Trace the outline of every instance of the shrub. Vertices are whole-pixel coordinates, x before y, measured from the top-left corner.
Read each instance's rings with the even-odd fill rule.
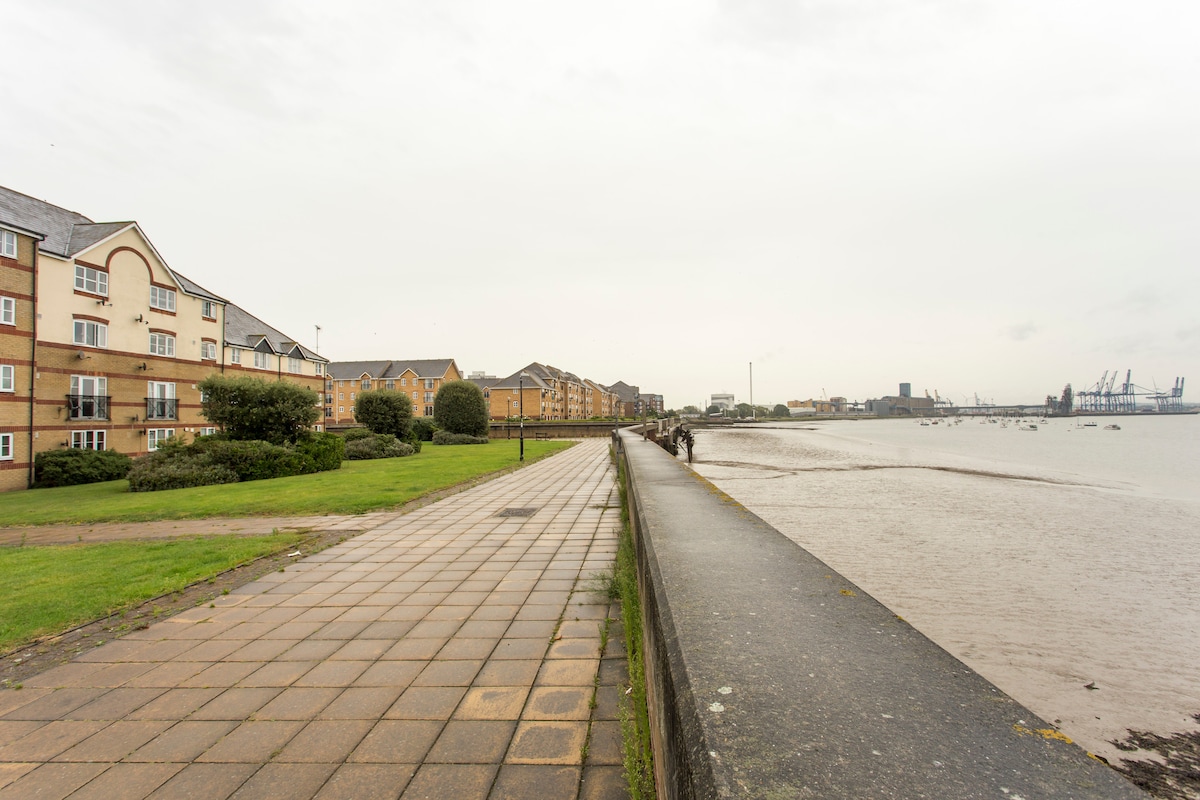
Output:
[[[434,409],[434,419],[442,429],[457,434],[465,434],[476,437],[486,437],[488,430],[488,408],[481,389],[473,383],[464,379],[443,384],[436,395]]]
[[[34,488],[43,488],[83,484],[122,479],[128,476],[133,461],[128,455],[115,451],[102,451],[86,449],[70,448],[70,449],[47,451],[36,454],[34,469]]]
[[[378,434],[368,438],[359,438],[346,444],[345,449],[345,458],[349,460],[359,460],[400,457],[412,455],[415,451],[412,445],[400,441],[390,434]]]
[[[341,437],[326,433],[309,433],[292,446],[281,446],[262,441],[232,440],[221,435],[200,437],[189,446],[170,439],[155,452],[138,460],[130,474],[130,491],[148,491],[283,477],[340,468],[345,445]]]
[[[138,459],[129,474],[130,491],[134,492],[166,490],[208,485],[232,483],[239,481],[237,473],[223,465],[212,463],[200,458],[179,458],[173,459],[159,458],[158,452]]]
[[[295,448],[309,462],[306,466],[306,472],[318,472],[339,469],[344,456],[345,442],[343,438],[326,432],[312,434],[297,441]]]
[[[372,431],[365,427],[357,427],[346,431],[341,435],[346,443],[357,440],[370,438],[374,435]]]
[[[426,417],[417,417],[412,420],[412,439],[409,441],[432,441],[434,433],[438,430],[436,423],[433,419]]]
[[[212,374],[198,385],[203,395],[202,413],[211,423],[222,427],[228,438],[238,440],[260,440],[279,445],[297,442],[319,418],[317,394],[310,389],[285,381],[269,382],[252,377],[229,378]]]
[[[476,436],[465,434],[451,432],[442,430],[435,433],[433,437],[433,444],[439,445],[487,444],[491,440],[486,436]]]
[[[398,392],[394,390],[381,389],[360,392],[355,400],[354,411],[355,419],[364,425],[372,432],[378,434],[389,434],[401,440],[409,438],[412,419],[412,401],[406,392]]]

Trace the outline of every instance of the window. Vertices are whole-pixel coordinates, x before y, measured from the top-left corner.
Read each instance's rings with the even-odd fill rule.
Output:
[[[150,304],[151,308],[172,312],[176,310],[176,292],[171,289],[152,285],[150,288]]]
[[[315,366],[314,374],[318,376],[324,376],[324,372],[322,363],[317,362]]]
[[[331,418],[333,415],[332,407],[329,407],[325,408],[325,414],[324,414],[326,418]]]
[[[394,380],[388,380],[386,383],[386,388],[389,390],[395,390],[396,386]]]
[[[322,432],[323,428],[321,425],[315,425],[314,427],[314,431],[317,432]]]
[[[300,374],[302,371],[302,360],[300,359],[289,357],[288,362],[288,372],[295,374]]]
[[[13,446],[14,438],[12,433],[0,433],[0,460],[13,460]]]
[[[198,429],[197,435],[200,436],[215,435],[217,431],[216,427],[202,427]]]
[[[74,324],[74,332],[73,343],[79,345],[101,348],[107,347],[107,324],[92,321],[75,319]]]
[[[351,392],[350,395],[350,399],[351,401],[355,400],[355,396],[356,394],[355,392]]]
[[[16,259],[17,255],[17,240],[15,232],[5,231],[0,231],[0,256],[3,256]]]
[[[108,292],[108,274],[103,271],[76,264],[75,269],[75,289],[89,293],[107,296]]]
[[[338,410],[340,414],[345,412],[345,410],[344,406],[339,406]]]
[[[15,299],[10,297],[0,297],[0,324],[15,325]]]
[[[333,380],[325,380],[325,389],[327,392],[333,389]]]
[[[70,394],[68,398],[68,411],[70,419],[108,419],[109,415],[106,377],[72,375],[70,381]]]
[[[400,381],[400,385],[403,386],[407,386],[407,379],[406,377],[402,377]]]
[[[424,416],[429,417],[434,416],[434,409],[432,405],[426,405],[424,411]]]
[[[349,410],[350,414],[354,414],[355,408],[353,405],[351,405]]]
[[[339,392],[338,394],[338,398],[339,400],[343,400],[345,399],[344,394],[344,392]]]
[[[15,392],[14,365],[0,365],[0,392]]]
[[[435,379],[425,379],[425,389],[430,390],[435,389]]]
[[[146,419],[177,419],[175,384],[150,381],[147,385],[146,408]]]
[[[265,369],[270,368],[268,354],[263,352],[255,351],[254,354],[254,367],[256,368]]]
[[[151,333],[149,340],[149,354],[156,355],[173,357],[175,353],[175,338],[173,335],[161,333]]]
[[[216,344],[213,342],[208,342],[206,341],[201,343],[201,358],[208,360],[216,360]]]
[[[230,362],[234,364],[241,364],[241,349],[237,348],[232,348],[230,352]]]
[[[207,319],[216,320],[216,304],[212,301],[206,301],[202,301],[202,316]]]
[[[368,379],[361,380],[360,388],[363,390],[367,390],[371,389],[371,381],[372,380]]]
[[[149,451],[156,450],[164,442],[169,439],[174,437],[175,429],[147,429]]]
[[[331,393],[327,393],[326,395],[325,393],[325,404],[332,404],[333,400],[333,397]]]
[[[98,450],[102,451],[106,449],[106,432],[103,430],[88,430],[86,431],[72,431],[71,436],[71,447],[75,449],[81,449]]]
[[[434,400],[434,392],[425,392],[425,403],[432,403]]]

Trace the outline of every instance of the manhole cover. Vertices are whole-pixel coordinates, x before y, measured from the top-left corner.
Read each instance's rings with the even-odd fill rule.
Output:
[[[534,507],[510,507],[501,511],[497,516],[504,517],[528,517],[533,515],[538,509]]]

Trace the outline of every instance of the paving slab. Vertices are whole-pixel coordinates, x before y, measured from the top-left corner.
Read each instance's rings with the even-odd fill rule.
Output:
[[[621,514],[606,440],[587,440],[555,456],[411,511],[342,517],[218,520],[0,530],[0,545],[17,535],[27,544],[109,538],[153,538],[204,533],[249,534],[288,529],[342,530],[353,537],[200,606],[127,635],[25,681],[25,688],[0,690],[0,800],[11,798],[274,798],[530,798],[564,800],[624,798],[615,707],[628,678],[622,664],[601,651],[601,628],[620,615],[596,580],[614,565]]]

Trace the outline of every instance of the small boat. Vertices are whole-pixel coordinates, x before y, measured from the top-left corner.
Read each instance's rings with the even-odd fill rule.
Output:
[[[1038,431],[1038,425],[1034,423],[1021,423],[1017,426],[1019,430],[1028,431]]]
[[[1118,424],[1109,424],[1104,426],[1104,430],[1122,430]]]
[[[1097,423],[1093,421],[1088,421],[1083,424],[1083,427],[1097,427]]]

